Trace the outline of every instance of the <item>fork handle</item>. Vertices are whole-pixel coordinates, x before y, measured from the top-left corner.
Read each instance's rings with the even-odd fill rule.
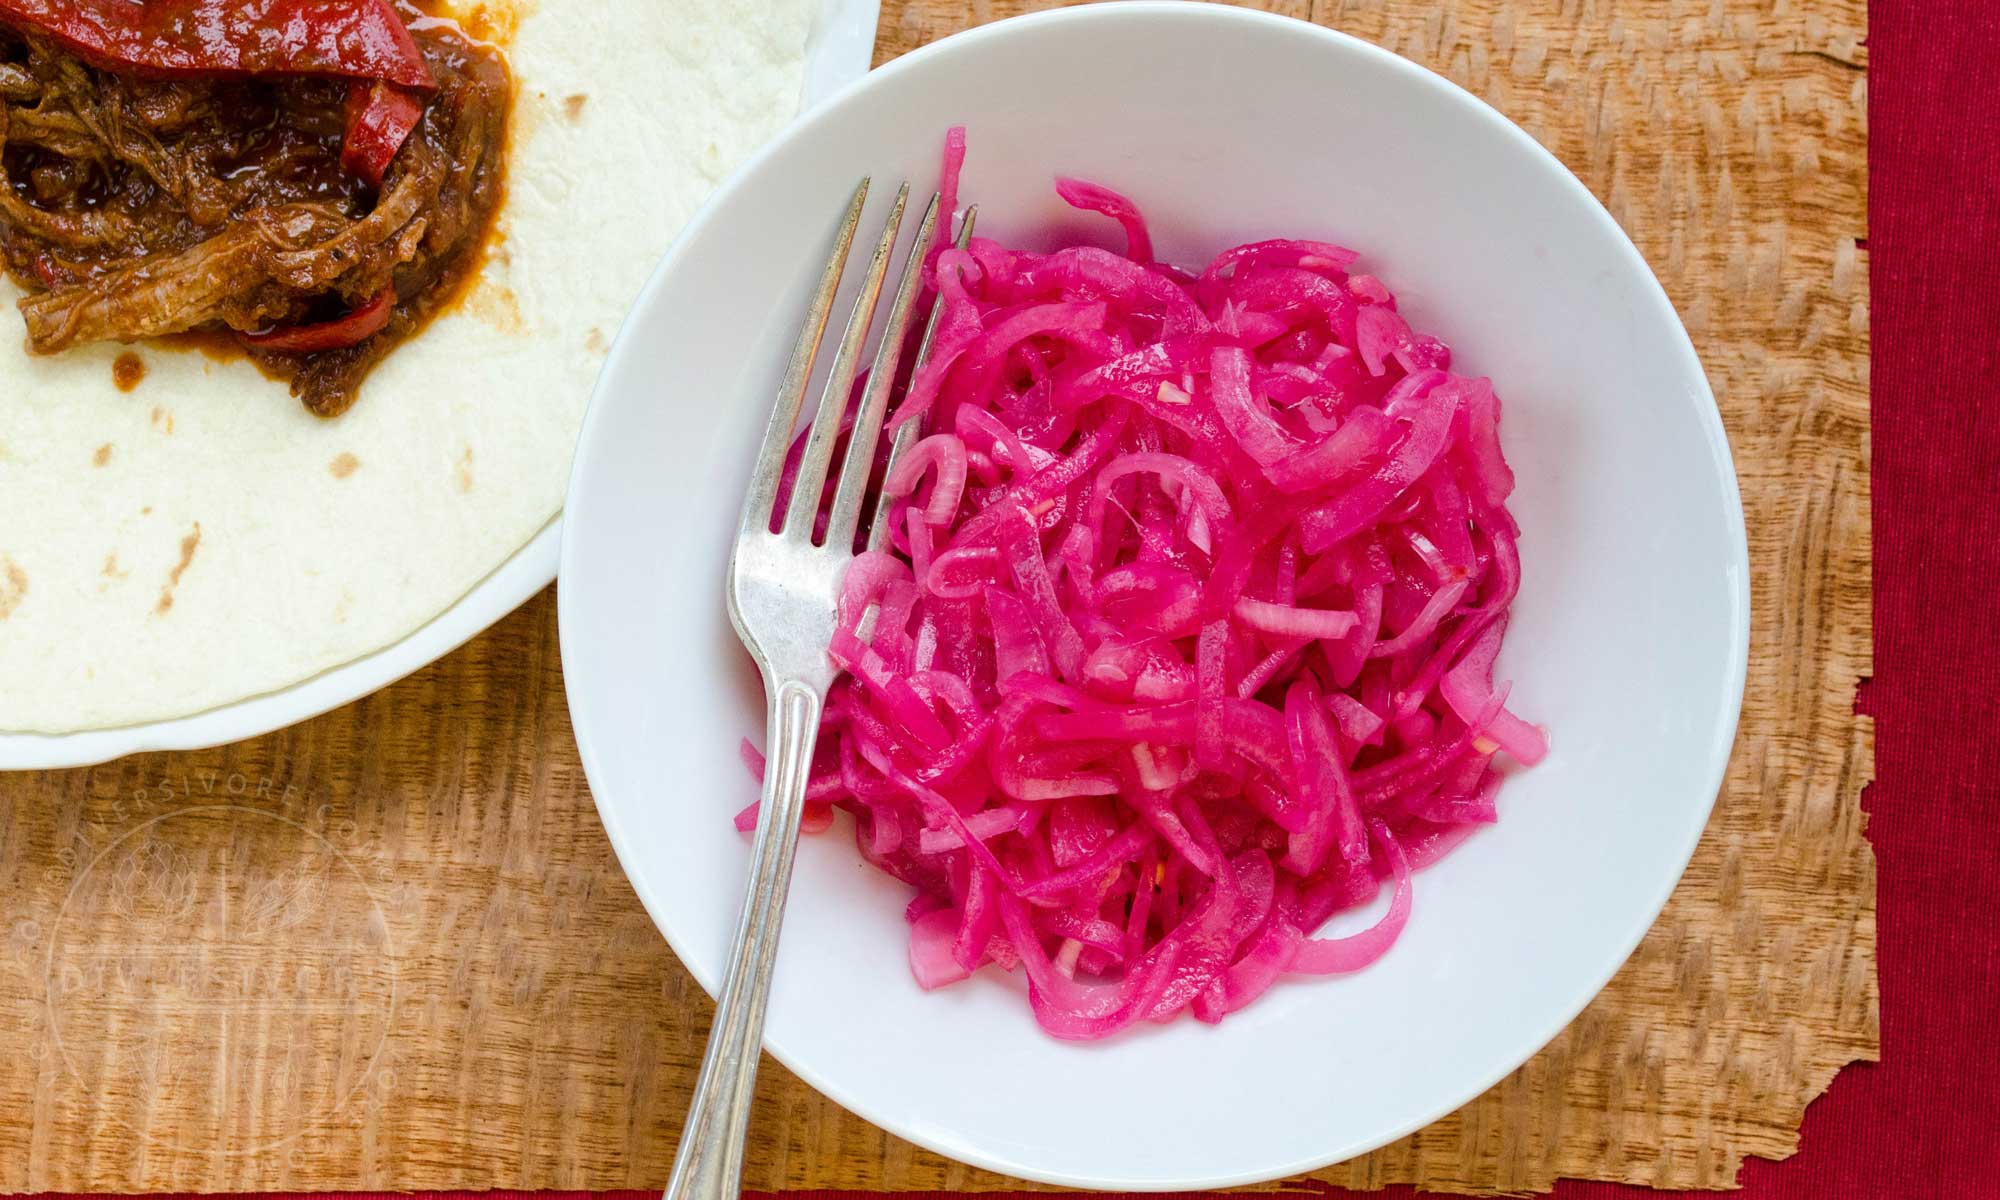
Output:
[[[738,1200],[748,1123],[771,979],[823,702],[818,690],[804,682],[790,679],[770,689],[768,758],[752,855],[752,872],[708,1043],[664,1200]]]

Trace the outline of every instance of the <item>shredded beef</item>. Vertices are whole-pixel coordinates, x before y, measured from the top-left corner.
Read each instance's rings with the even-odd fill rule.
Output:
[[[411,30],[437,82],[420,121],[374,189],[340,164],[348,85],[330,78],[152,79],[100,70],[43,39],[0,26],[0,264],[29,293],[20,303],[31,353],[54,354],[86,342],[135,340],[199,329],[248,333],[327,319],[393,288],[397,301],[387,326],[354,347],[302,354],[249,350],[316,414],[335,416],[352,404],[367,372],[436,310],[475,263],[499,196],[511,83],[497,55],[439,24]]]

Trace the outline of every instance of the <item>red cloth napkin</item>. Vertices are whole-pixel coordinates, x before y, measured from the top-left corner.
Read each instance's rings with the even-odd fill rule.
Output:
[[[1878,864],[1882,1063],[1850,1065],[1805,1113],[1799,1153],[1782,1163],[1750,1159],[1741,1173],[1742,1200],[2000,1200],[2000,649],[2000,256],[2000,7],[1991,0],[1875,0],[1870,21],[1870,252],[1874,345],[1872,381],[1875,677],[1862,686],[1858,707],[1877,720],[1877,779],[1863,795]],[[1555,1200],[1713,1200],[1717,1192],[1664,1193],[1623,1185],[1561,1181]],[[439,1200],[584,1200],[586,1193],[432,1193]],[[1363,1195],[1309,1183],[1294,1192],[1336,1198]],[[855,1193],[792,1193],[792,1200],[860,1200]],[[1409,1200],[1419,1193],[1399,1186],[1368,1196]],[[654,1200],[656,1192],[614,1192],[607,1200]],[[388,1196],[348,1194],[340,1200],[393,1200]]]

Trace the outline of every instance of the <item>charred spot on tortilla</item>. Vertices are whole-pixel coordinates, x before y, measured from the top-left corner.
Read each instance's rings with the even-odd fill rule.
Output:
[[[24,570],[9,557],[0,554],[0,620],[8,619],[28,592],[28,578]]]
[[[519,336],[527,326],[518,299],[512,288],[485,277],[466,290],[460,302],[460,312],[508,336]]]
[[[184,573],[192,562],[201,541],[201,525],[197,520],[188,534],[181,539],[178,560],[169,573],[155,607],[155,613],[163,615],[170,611],[174,602],[174,592]]]
[[[92,459],[93,466],[101,468],[107,465],[111,459],[114,446],[110,443],[106,443],[99,446],[93,454]]]
[[[146,371],[145,361],[135,352],[129,350],[119,354],[113,361],[113,382],[119,391],[128,393],[134,390],[144,378]]]
[[[580,120],[588,98],[586,93],[576,93],[565,97],[562,103],[566,117],[573,123]]]
[[[342,452],[333,459],[329,465],[329,473],[336,479],[346,479],[358,469],[360,462],[352,453]]]
[[[172,434],[174,430],[174,422],[172,413],[160,407],[156,406],[151,410],[149,418],[151,425],[168,435]]]
[[[513,27],[504,5],[476,7],[479,31],[391,0],[330,0],[301,9],[303,36],[272,37],[270,5],[224,6],[217,28],[193,19],[214,12],[204,0],[81,0],[54,6],[32,0],[0,0],[0,265],[28,294],[18,302],[32,353],[55,354],[95,341],[140,341],[193,332],[228,338],[318,415],[334,417],[352,405],[368,372],[453,300],[476,269],[500,202],[513,84],[499,49],[480,37]]]

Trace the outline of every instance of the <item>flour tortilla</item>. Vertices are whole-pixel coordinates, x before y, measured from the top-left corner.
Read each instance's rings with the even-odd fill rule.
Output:
[[[446,609],[541,529],[559,511],[580,419],[609,343],[652,266],[718,182],[797,112],[812,0],[594,0],[523,7],[507,51],[517,90],[499,242],[469,296],[374,370],[348,414],[324,422],[245,362],[216,362],[197,353],[136,346],[147,373],[129,394],[112,385],[117,346],[88,346],[46,359],[26,355],[13,285],[0,279],[0,730],[51,733],[176,717],[279,688],[393,643]]]

